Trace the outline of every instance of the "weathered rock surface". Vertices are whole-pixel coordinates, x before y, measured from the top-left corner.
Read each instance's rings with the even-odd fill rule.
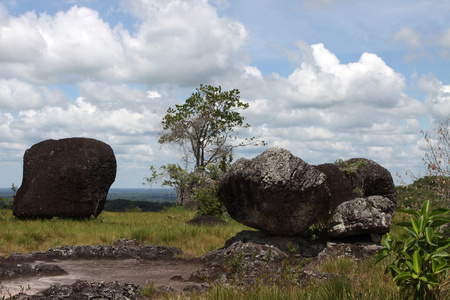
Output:
[[[246,243],[250,243],[262,245],[269,245],[275,247],[279,249],[285,253],[294,254],[298,254],[302,257],[311,257],[316,256],[325,248],[325,244],[322,242],[313,242],[301,237],[297,236],[288,237],[278,236],[271,235],[270,233],[263,231],[254,231],[246,230],[240,232],[235,236],[227,240],[225,244],[225,248],[229,247],[233,244],[239,242]]]
[[[250,227],[267,231],[274,235],[289,236],[297,235],[308,228],[312,224],[318,220],[323,211],[328,211],[330,195],[325,179],[325,174],[319,171],[284,149],[275,147],[250,160],[242,158],[234,163],[220,181],[218,191],[219,200],[224,204],[232,218]]]
[[[56,299],[114,299],[118,300],[133,299],[140,299],[142,295],[141,294],[139,285],[127,283],[123,284],[118,282],[111,282],[107,283],[101,282],[94,282],[90,283],[84,280],[77,280],[76,282],[70,285],[54,285],[47,289],[35,295],[20,294],[15,296],[15,299],[22,300],[33,300]]]
[[[57,140],[47,140],[34,145],[26,151],[24,157],[23,180],[14,200],[13,211],[15,216],[22,219],[31,218],[50,218],[54,217],[79,219],[99,216],[106,201],[108,191],[116,176],[116,161],[114,153],[110,146],[97,140],[86,138],[69,138]]]
[[[371,160],[363,158],[353,158],[346,161],[337,162],[336,164],[345,174],[350,181],[354,192],[354,198],[365,197],[377,195],[387,197],[396,204],[396,197],[395,184],[389,171],[377,163]]]
[[[335,237],[343,237],[354,236],[362,234],[373,233],[382,234],[389,232],[393,214],[396,207],[395,203],[388,198],[380,196],[371,196],[364,198],[359,198],[348,201],[341,204],[336,208],[329,222],[330,226],[329,235]]]
[[[322,172],[326,175],[326,183],[331,195],[330,204],[330,210],[333,211],[337,206],[346,201],[350,200],[354,198],[353,193],[353,189],[350,181],[344,173],[336,164],[327,163],[316,166],[316,170],[317,169]]]
[[[27,276],[55,276],[60,275],[67,274],[63,269],[56,265],[51,265],[43,263],[37,264],[38,265],[33,265],[25,263],[21,264],[17,264],[13,262],[0,262],[0,281],[6,279],[10,279],[18,277]]]
[[[210,252],[201,258],[204,262],[204,266],[195,272],[190,276],[189,280],[199,282],[203,282],[206,278],[210,281],[217,283],[225,284],[238,279],[240,284],[247,285],[255,284],[264,270],[272,270],[276,272],[282,260],[287,258],[287,254],[275,247],[270,245],[263,245],[251,243],[236,242],[225,248],[214,250]]]
[[[160,245],[141,245],[135,241],[123,240],[125,241],[117,240],[113,246],[107,245],[92,245],[58,247],[52,248],[46,251],[35,251],[25,254],[14,252],[10,254],[7,258],[2,258],[0,255],[0,264],[14,262],[16,263],[34,261],[38,260],[41,261],[57,259],[61,260],[66,259],[126,259],[130,258],[137,259],[153,260],[173,258],[178,255],[182,254],[181,248],[172,247],[168,247]]]

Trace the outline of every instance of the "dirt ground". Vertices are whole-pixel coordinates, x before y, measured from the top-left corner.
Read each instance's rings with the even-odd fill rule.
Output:
[[[87,260],[56,260],[52,262],[45,262],[45,264],[52,265],[57,265],[67,272],[67,274],[54,276],[31,276],[20,277],[10,280],[6,280],[0,281],[0,299],[4,296],[7,298],[12,295],[22,292],[29,295],[35,294],[50,287],[55,284],[72,284],[78,279],[83,279],[89,281],[96,281],[128,283],[138,284],[142,286],[153,283],[155,287],[158,286],[171,286],[176,292],[180,292],[187,287],[194,285],[200,285],[199,283],[188,281],[190,275],[202,266],[200,263],[191,261],[181,260],[167,260],[149,261],[137,259],[129,259],[119,260],[115,259]],[[31,264],[33,267],[44,262],[37,261]]]
[[[207,280],[212,283],[223,278],[230,279],[240,270],[246,270],[245,278],[241,278],[242,283],[253,285],[263,269],[273,270],[274,277],[283,265],[283,261],[293,259],[297,264],[305,257],[309,257],[299,278],[306,281],[315,276],[315,265],[332,257],[346,256],[359,259],[369,255],[373,256],[380,246],[373,244],[328,243],[312,252],[316,247],[301,247],[303,254],[288,254],[271,245],[237,241],[226,247],[212,251],[201,257],[191,259],[185,258],[179,248],[154,245],[139,245],[136,241],[118,240],[113,246],[103,245],[57,247],[44,251],[27,254],[15,253],[6,258],[0,256],[0,300],[20,293],[27,294],[17,299],[68,299],[63,294],[72,293],[97,296],[103,293],[123,294],[116,299],[134,299],[139,290],[146,285],[153,285],[153,288],[176,293],[204,290],[208,285]],[[102,285],[117,282],[113,288]],[[85,287],[89,283],[98,283],[97,285]],[[131,286],[133,292],[129,293],[125,291]],[[63,297],[55,298],[62,291]],[[322,279],[328,274],[319,274]],[[79,280],[85,280],[85,284],[80,284]],[[101,288],[97,289],[99,283]]]

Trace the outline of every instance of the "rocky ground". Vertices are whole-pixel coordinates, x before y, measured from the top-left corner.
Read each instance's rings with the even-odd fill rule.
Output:
[[[238,282],[242,285],[256,283],[256,279],[264,275],[274,280],[283,280],[283,274],[295,272],[300,281],[309,281],[312,277],[325,278],[336,275],[319,273],[313,269],[316,264],[328,258],[343,255],[359,259],[375,253],[380,247],[374,244],[354,243],[327,243],[321,247],[315,246],[316,252],[311,252],[311,248],[304,254],[297,248],[283,251],[278,247],[257,241],[250,242],[235,239],[227,243],[227,247],[213,251],[199,258],[186,258],[180,249],[171,247],[139,244],[139,242],[122,239],[111,245],[57,247],[47,251],[35,252],[29,254],[13,253],[7,258],[0,257],[0,299],[7,299],[14,295],[16,299],[141,299],[144,286],[153,294],[201,292],[214,284],[230,284]],[[278,245],[283,241],[277,240]],[[305,256],[310,257],[304,261]]]

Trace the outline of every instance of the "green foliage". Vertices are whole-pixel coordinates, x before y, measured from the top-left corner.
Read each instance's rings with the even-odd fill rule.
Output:
[[[225,207],[219,200],[217,194],[217,184],[214,184],[210,187],[208,187],[197,189],[194,195],[194,200],[196,203],[196,214],[199,216],[208,215],[222,217],[225,215],[226,211]]]
[[[175,188],[179,194],[184,192],[186,190],[191,193],[196,204],[196,212],[198,216],[205,215],[211,215],[221,217],[223,217],[226,211],[224,206],[218,199],[217,192],[218,182],[226,169],[228,168],[230,162],[223,162],[223,161],[218,164],[209,164],[205,167],[202,167],[195,172],[187,173],[182,167],[177,164],[170,164],[162,166],[159,171],[151,165],[150,171],[152,172],[151,176],[145,179],[150,183],[159,180],[161,177],[163,180],[161,184]]]
[[[397,240],[389,233],[384,236],[382,240],[383,249],[379,250],[375,259],[375,264],[388,257],[393,257],[394,259],[386,268],[386,273],[390,272],[402,295],[409,299],[439,299],[446,279],[446,273],[450,268],[450,255],[448,251],[450,244],[450,239],[446,238],[440,230],[443,225],[450,223],[450,219],[448,216],[449,210],[440,208],[432,210],[430,201],[425,201],[421,209],[418,211],[411,209],[398,209],[398,212],[405,213],[409,215],[411,221],[395,224],[404,228],[408,233],[407,239]]]
[[[397,199],[397,205],[401,207],[409,208],[413,208],[417,209],[422,206],[425,201],[428,200],[432,203],[439,206],[448,206],[447,202],[438,191],[442,191],[446,186],[442,184],[442,180],[440,176],[426,176],[415,180],[412,184],[406,185],[401,185],[396,187]]]
[[[178,144],[184,151],[184,158],[187,163],[193,159],[195,166],[195,170],[211,163],[217,163],[232,154],[232,149],[237,146],[244,146],[245,142],[232,145],[228,141],[236,139],[235,132],[238,127],[247,128],[251,126],[247,123],[244,123],[245,118],[237,111],[240,109],[247,109],[249,104],[240,101],[240,93],[238,89],[234,89],[229,91],[222,91],[221,87],[216,87],[209,85],[200,85],[192,95],[187,99],[183,105],[175,105],[175,109],[170,107],[163,118],[162,123],[164,132],[160,134],[158,142],[163,145],[169,143]],[[252,144],[255,138],[250,138],[249,140]]]
[[[146,297],[150,299],[151,299],[155,296],[156,292],[156,289],[154,283],[148,283],[148,282],[142,287],[141,292],[141,294]]]
[[[13,199],[11,198],[1,198],[0,196],[0,209],[12,209],[13,203]]]
[[[360,183],[354,179],[360,175],[367,170],[367,161],[363,160],[364,159],[359,159],[352,163],[340,159],[335,162],[338,166],[340,170],[344,172],[349,178],[353,188],[353,193],[355,197],[364,197],[362,186],[365,184],[363,183],[364,177],[359,178],[363,181]]]
[[[202,85],[181,105],[175,105],[175,108],[169,108],[162,120],[163,133],[160,133],[158,142],[162,145],[167,144],[177,144],[183,152],[183,158],[187,168],[184,168],[177,164],[171,164],[163,165],[158,169],[153,166],[150,167],[151,176],[144,178],[149,184],[160,181],[163,186],[169,186],[176,189],[179,200],[184,200],[185,192],[190,193],[198,205],[197,214],[202,215],[215,215],[222,216],[225,210],[223,206],[217,199],[217,182],[230,165],[233,159],[232,153],[234,148],[252,145],[258,145],[258,139],[253,137],[242,140],[237,139],[237,129],[251,127],[248,123],[244,122],[245,118],[238,111],[248,109],[249,104],[240,101],[240,93],[238,89],[223,91],[221,87]],[[188,171],[189,163],[194,163],[193,172]],[[266,145],[263,140],[261,145]]]
[[[361,159],[357,160],[356,162],[350,163],[347,162],[341,159],[340,159],[336,161],[336,164],[338,164],[340,170],[351,174],[357,174],[358,170],[364,170],[367,166],[367,162]]]

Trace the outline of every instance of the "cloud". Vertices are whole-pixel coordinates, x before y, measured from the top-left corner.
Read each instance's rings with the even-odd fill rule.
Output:
[[[318,9],[322,9],[327,7],[334,3],[336,1],[334,0],[306,0],[303,5],[308,8]]]
[[[406,44],[408,48],[414,50],[422,48],[424,46],[421,40],[421,35],[419,34],[409,27],[402,27],[394,36],[394,40],[398,42],[400,42]]]
[[[340,158],[368,157],[393,170],[420,164],[419,132],[429,116],[437,120],[449,113],[450,88],[431,74],[418,79],[418,85],[427,95],[425,103],[405,94],[409,88],[404,76],[379,54],[362,50],[352,58],[330,44],[296,41],[293,50],[280,50],[283,58],[274,60],[291,66],[280,73],[273,72],[261,61],[253,61],[246,52],[247,42],[254,43],[256,33],[244,27],[242,22],[224,16],[229,9],[218,2],[224,10],[219,12],[205,0],[178,1],[133,0],[122,1],[120,14],[126,14],[133,24],[118,24],[112,27],[93,9],[76,6],[53,15],[30,12],[20,15],[11,15],[0,5],[0,137],[0,157],[15,174],[20,174],[22,153],[36,142],[50,138],[85,136],[105,141],[113,147],[119,163],[118,179],[122,186],[139,184],[151,165],[179,162],[178,149],[169,147],[160,148],[157,141],[161,118],[169,106],[182,103],[200,83],[219,85],[226,91],[237,87],[241,92],[241,100],[250,103],[250,108],[241,112],[253,127],[239,131],[241,138],[260,135],[271,146],[280,145],[311,164],[330,162]],[[385,24],[380,30],[386,40],[399,28],[393,40],[403,45],[413,54],[421,55],[429,38],[423,32],[406,25],[392,27]],[[253,157],[264,150],[260,147],[237,150],[235,157]],[[338,2],[325,0],[317,8],[343,9]],[[438,42],[443,49],[450,48],[446,31]],[[351,8],[365,7],[369,11],[372,5],[362,4]],[[350,32],[364,30],[352,24]],[[305,32],[297,31],[295,38],[302,38]],[[320,36],[311,40],[322,40]]]
[[[245,85],[242,89],[244,97],[253,97],[255,110],[251,112],[253,118],[257,118],[256,114],[261,114],[261,119],[272,120],[275,125],[280,124],[287,126],[306,124],[310,125],[323,126],[337,130],[354,130],[358,128],[367,128],[380,119],[399,118],[414,118],[422,114],[423,106],[419,101],[409,98],[403,91],[405,87],[405,80],[403,76],[392,69],[377,55],[365,52],[357,62],[342,64],[335,55],[325,48],[324,44],[313,44],[308,49],[302,48],[305,60],[288,77],[274,76],[267,76],[262,80],[248,78],[248,70],[243,74],[255,86],[252,88]],[[246,91],[250,91],[251,95],[247,96]]]
[[[122,46],[107,23],[100,19],[97,12],[88,8],[75,6],[66,12],[59,12],[54,16],[43,14],[38,15],[34,12],[29,12],[18,17],[9,17],[7,23],[2,25],[1,29],[3,33],[0,39],[0,57],[2,57],[0,74],[5,77],[13,77],[24,78],[34,82],[44,83],[63,82],[72,82],[83,76],[106,78],[112,78],[117,77],[117,67],[125,64]]]
[[[60,90],[46,86],[38,85],[33,85],[29,83],[15,79],[0,79],[0,109],[15,110],[37,108],[43,105],[61,105],[67,102],[67,96]]]
[[[424,76],[419,79],[418,86],[427,93],[425,100],[425,103],[430,107],[432,114],[433,119],[438,122],[444,121],[450,114],[450,85],[443,85],[443,83],[435,77],[430,74]]]
[[[309,163],[317,163],[332,162],[339,158],[368,157],[390,168],[396,168],[402,164],[409,165],[419,157],[413,145],[418,138],[421,126],[418,120],[425,117],[428,112],[427,105],[405,94],[406,83],[402,74],[396,72],[374,53],[363,53],[356,62],[342,63],[324,44],[313,44],[299,43],[299,49],[303,56],[302,62],[286,77],[275,74],[251,77],[248,68],[243,71],[240,83],[234,83],[240,88],[242,99],[250,103],[250,108],[242,113],[253,126],[252,134],[261,133],[265,141],[271,146],[278,145],[288,149]],[[253,66],[251,73],[259,74]]]
[[[424,45],[422,41],[422,36],[411,28],[406,26],[400,29],[393,37],[393,41],[402,45],[405,45],[409,52],[404,57],[407,62],[412,62],[417,60],[421,56],[425,55]]]
[[[446,60],[450,60],[450,29],[449,27],[438,39],[438,41],[440,45],[442,48],[440,52],[441,57]]]
[[[240,22],[227,18],[218,16],[216,11],[205,1],[136,1],[127,1],[123,4],[133,14],[142,20],[136,32],[132,34],[125,30],[118,30],[128,54],[130,64],[134,72],[133,77],[143,81],[161,83],[174,82],[188,84],[198,84],[199,77],[204,79],[222,74],[231,69],[230,67],[242,60],[242,47],[247,37],[247,32]],[[195,78],[195,83],[191,80]]]
[[[108,82],[130,81],[142,83],[165,83],[190,84],[197,83],[231,70],[230,66],[241,63],[246,57],[242,49],[247,36],[246,30],[240,22],[224,17],[219,17],[216,11],[205,1],[128,1],[123,4],[139,21],[135,30],[131,32],[121,24],[113,28],[99,17],[97,12],[89,8],[74,6],[67,11],[58,12],[54,16],[32,12],[17,17],[9,16],[4,9],[0,12],[7,17],[0,25],[0,76],[4,78],[17,78],[36,83],[73,83],[84,79]]]
[[[400,74],[396,73],[382,61],[383,60],[374,54],[368,53],[364,53],[358,62],[347,64],[341,64],[335,55],[325,48],[323,44],[316,44],[311,46],[310,53],[305,56],[305,60],[300,67],[295,69],[294,71],[288,78],[289,89],[286,89],[284,95],[293,100],[296,104],[311,107],[326,107],[351,103],[364,103],[368,106],[395,106],[401,97],[404,97],[401,92],[405,85],[404,79]]]

